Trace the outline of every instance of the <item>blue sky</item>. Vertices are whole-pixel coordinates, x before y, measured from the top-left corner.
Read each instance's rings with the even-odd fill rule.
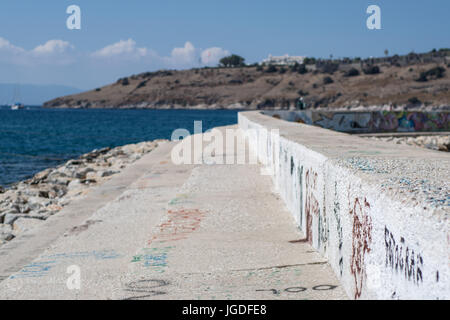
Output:
[[[14,82],[44,84],[58,84],[87,89],[113,82],[119,77],[162,68],[187,68],[215,64],[220,57],[228,53],[236,53],[245,57],[250,63],[259,61],[271,54],[280,55],[284,54],[323,57],[355,57],[382,56],[385,49],[394,54],[429,51],[434,48],[450,47],[450,1],[446,0],[389,0],[383,1],[347,0],[343,1],[329,0],[280,0],[276,1],[230,0],[189,0],[164,0],[160,1],[144,0],[113,1],[102,0],[1,0],[0,8],[0,82]],[[380,6],[382,30],[368,30],[366,26],[366,9],[371,3]],[[67,30],[66,25],[66,8],[73,3],[81,7],[81,30]]]

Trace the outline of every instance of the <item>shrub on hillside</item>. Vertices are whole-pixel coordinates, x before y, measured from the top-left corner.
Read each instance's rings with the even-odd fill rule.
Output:
[[[300,74],[306,74],[308,71],[305,65],[306,64],[302,64],[297,68],[297,72]]]
[[[308,72],[307,68],[306,68],[305,64],[299,64],[296,62],[295,64],[290,66],[290,71],[293,72],[297,72],[301,74],[304,74]]]
[[[368,75],[379,74],[380,72],[380,68],[377,66],[369,66],[365,68],[364,68],[363,72]]]
[[[338,70],[339,66],[339,64],[334,62],[327,62],[321,66],[320,67],[320,71],[323,73],[332,74]]]
[[[444,68],[439,66],[431,69],[426,72],[427,77],[430,77],[438,79],[444,77],[445,71],[445,69]]]
[[[352,68],[346,72],[344,76],[349,77],[357,76],[361,73],[355,68]]]
[[[444,77],[445,71],[445,69],[444,68],[439,66],[420,73],[419,78],[416,79],[416,81],[421,82],[425,82],[431,79],[438,79]]]
[[[327,76],[323,78],[323,84],[325,85],[330,84],[334,82],[332,78],[328,76]]]
[[[142,87],[146,86],[147,81],[145,80],[143,81],[142,81],[137,85],[136,89],[142,88]]]
[[[120,83],[124,86],[125,86],[129,85],[129,81],[128,78],[122,78],[124,79],[119,79]]]
[[[311,65],[316,63],[316,59],[314,58],[308,58],[308,57],[304,59],[303,63],[307,65]]]
[[[294,64],[289,66],[289,70],[292,72],[297,72],[299,65],[296,61]]]
[[[271,65],[269,65],[266,70],[265,72],[269,73],[273,73],[278,71],[279,70],[275,67],[277,66]]]

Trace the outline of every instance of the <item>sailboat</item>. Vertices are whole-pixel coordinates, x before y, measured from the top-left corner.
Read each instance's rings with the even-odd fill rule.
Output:
[[[23,107],[25,106],[21,103],[17,102],[12,105],[11,106],[11,110],[17,110],[25,108]]]
[[[24,108],[24,106],[23,104],[19,102],[14,102],[11,106],[11,110],[19,110]],[[20,98],[20,87],[17,85],[14,90],[14,98],[12,98],[16,101]]]

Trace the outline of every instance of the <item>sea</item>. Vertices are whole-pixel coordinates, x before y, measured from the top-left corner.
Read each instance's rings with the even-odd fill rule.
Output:
[[[20,110],[12,110],[8,107],[0,107],[0,186],[7,187],[16,182],[30,178],[36,173],[50,167],[54,167],[95,149],[106,147],[112,147],[158,139],[170,139],[174,130],[179,129],[187,129],[190,133],[194,133],[194,121],[201,121],[203,132],[214,127],[235,124],[237,123],[237,110],[146,110],[128,109],[124,110],[114,109],[47,109],[39,107],[26,107]]]

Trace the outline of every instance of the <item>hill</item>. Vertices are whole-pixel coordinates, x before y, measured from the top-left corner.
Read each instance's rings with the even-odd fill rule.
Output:
[[[303,97],[308,107],[348,108],[352,107],[381,105],[400,106],[442,106],[446,107],[450,105],[450,78],[449,74],[450,50],[443,49],[429,53],[360,60],[362,59],[320,60],[308,58],[304,65],[284,66],[260,66],[256,65],[232,68],[206,68],[177,71],[169,70],[143,73],[120,79],[112,84],[86,92],[62,97],[46,102],[44,106],[50,108],[196,108],[212,109],[227,108],[252,109],[279,109],[294,108],[299,98]]]

